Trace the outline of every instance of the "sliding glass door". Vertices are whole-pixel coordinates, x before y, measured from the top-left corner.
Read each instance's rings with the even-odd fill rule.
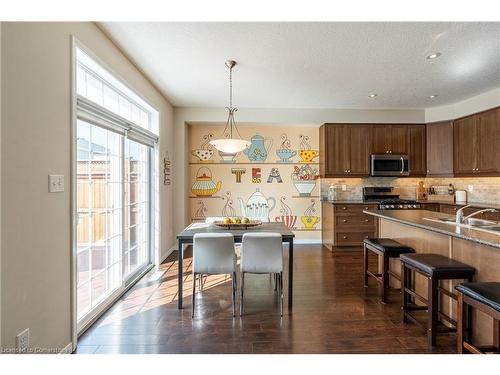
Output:
[[[128,139],[125,136],[78,119],[77,124],[77,288],[77,315],[79,320],[87,316],[115,292],[127,284],[150,263],[150,177],[150,147]]]

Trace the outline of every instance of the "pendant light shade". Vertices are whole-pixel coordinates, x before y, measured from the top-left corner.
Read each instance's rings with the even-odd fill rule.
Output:
[[[211,145],[222,153],[235,154],[244,150],[250,146],[250,142],[241,138],[234,119],[234,113],[238,109],[232,106],[232,70],[236,63],[234,60],[229,60],[225,63],[229,70],[230,91],[229,102],[229,107],[226,107],[228,113],[228,117],[225,128],[223,132],[223,138],[213,140],[209,141]],[[233,127],[236,133],[239,137],[233,136]]]

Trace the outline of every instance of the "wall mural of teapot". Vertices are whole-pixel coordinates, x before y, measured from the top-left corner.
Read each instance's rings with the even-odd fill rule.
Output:
[[[213,135],[214,134],[210,133],[203,136],[203,141],[198,149],[191,150],[191,154],[196,157],[198,158],[198,162],[203,163],[211,163],[213,162],[212,158],[214,154],[214,151],[212,147],[209,142],[213,137]]]
[[[191,191],[195,196],[202,197],[212,196],[220,190],[222,186],[222,182],[218,181],[217,183],[212,180],[212,174],[209,168],[205,167],[200,167],[197,172],[195,180],[191,187]]]
[[[249,147],[242,152],[248,157],[251,162],[264,162],[268,156],[273,143],[273,138],[265,138],[259,134],[255,134],[250,140],[251,143]]]
[[[258,188],[257,188],[255,192],[250,196],[246,203],[244,202],[242,198],[238,198],[240,205],[241,216],[246,217],[253,220],[259,220],[263,222],[270,222],[269,216],[270,212],[275,208],[276,204],[275,198],[271,197],[266,198]]]

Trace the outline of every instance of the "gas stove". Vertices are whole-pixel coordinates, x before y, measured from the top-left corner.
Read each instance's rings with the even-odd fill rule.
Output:
[[[383,210],[391,210],[414,209],[421,209],[421,204],[414,200],[410,200],[400,199],[394,188],[392,187],[363,187],[363,197],[364,201],[369,202],[374,202],[378,203],[378,209]]]
[[[391,210],[412,209],[421,209],[421,204],[414,200],[396,199],[384,199],[386,200],[381,200],[378,206],[379,210]]]

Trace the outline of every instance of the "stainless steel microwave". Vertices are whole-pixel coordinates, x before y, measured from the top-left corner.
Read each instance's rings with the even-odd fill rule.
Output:
[[[391,176],[395,177],[400,176],[408,176],[410,171],[409,168],[409,164],[408,155],[382,154],[372,154],[371,157],[370,169],[371,171],[371,176]]]

